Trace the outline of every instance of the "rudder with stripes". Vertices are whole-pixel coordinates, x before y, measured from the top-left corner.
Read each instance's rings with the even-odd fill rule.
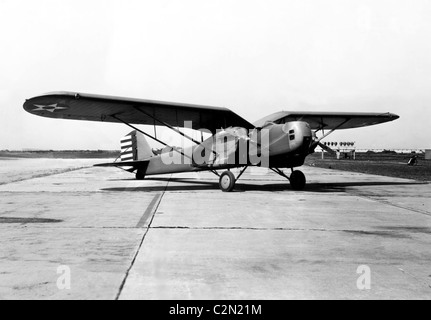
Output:
[[[121,161],[138,161],[145,160],[154,156],[154,154],[146,139],[144,135],[134,130],[124,137],[121,141]]]

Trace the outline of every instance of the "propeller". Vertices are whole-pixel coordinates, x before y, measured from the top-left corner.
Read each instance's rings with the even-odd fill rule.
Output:
[[[328,146],[318,141],[315,141],[311,144],[309,154],[314,153],[316,147],[319,146],[324,150],[331,154],[335,154],[336,152]]]
[[[321,147],[324,150],[331,154],[335,154],[337,152],[335,151],[328,146],[323,144],[323,143],[320,142],[319,141],[317,145]]]

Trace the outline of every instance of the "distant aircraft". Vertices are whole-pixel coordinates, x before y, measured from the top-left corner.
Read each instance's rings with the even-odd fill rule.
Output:
[[[225,192],[230,192],[247,167],[252,166],[266,167],[289,180],[293,190],[303,190],[306,184],[306,177],[301,171],[293,169],[303,165],[306,157],[314,152],[318,145],[329,153],[334,151],[320,141],[336,130],[369,126],[396,120],[400,116],[389,113],[301,112],[290,112],[282,111],[270,115],[253,124],[226,108],[125,98],[66,92],[55,92],[28,99],[24,104],[24,110],[36,115],[53,118],[123,123],[135,130],[122,141],[121,161],[98,165],[128,168],[127,171],[136,173],[136,179],[140,180],[150,175],[202,171],[211,171],[218,176],[220,189]],[[153,135],[137,128],[136,124],[145,125],[164,126],[192,141],[194,146],[183,149],[171,146],[157,138],[155,129]],[[196,140],[178,129],[187,127],[211,134],[209,138]],[[148,137],[167,147],[159,152],[151,149],[144,136]],[[229,169],[242,168],[239,175],[235,176]],[[281,169],[291,169],[291,173],[288,177]],[[220,176],[218,170],[224,171]]]

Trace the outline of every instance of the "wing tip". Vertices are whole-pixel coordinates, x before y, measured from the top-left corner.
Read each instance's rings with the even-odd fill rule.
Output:
[[[399,115],[392,113],[388,113],[390,118],[394,121],[395,120],[399,119],[401,117]]]

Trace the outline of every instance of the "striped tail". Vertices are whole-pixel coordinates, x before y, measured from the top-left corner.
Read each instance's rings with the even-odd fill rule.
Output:
[[[122,162],[129,161],[138,161],[145,160],[154,156],[154,154],[146,139],[144,135],[134,130],[124,137],[121,141],[121,153],[120,157]]]

